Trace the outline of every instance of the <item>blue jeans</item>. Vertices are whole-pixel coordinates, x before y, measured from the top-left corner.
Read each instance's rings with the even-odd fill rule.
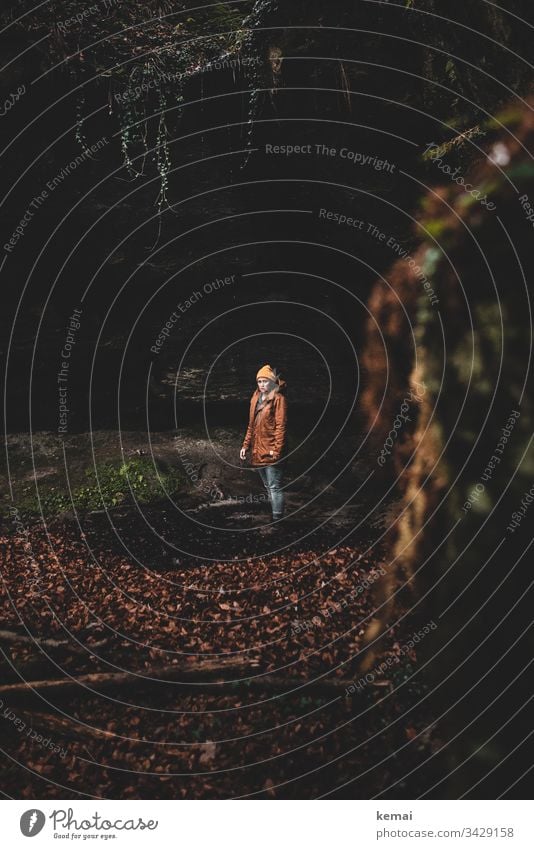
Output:
[[[282,488],[283,469],[278,463],[277,465],[259,467],[258,469],[260,476],[268,494],[274,520],[280,519],[284,511],[284,494]]]

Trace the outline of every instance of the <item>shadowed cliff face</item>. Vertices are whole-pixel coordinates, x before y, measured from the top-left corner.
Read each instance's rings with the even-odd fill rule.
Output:
[[[13,369],[28,375],[34,342],[34,426],[46,428],[47,386],[57,367],[56,338],[82,294],[87,292],[78,344],[79,372],[72,415],[81,429],[91,362],[88,353],[98,346],[95,419],[108,426],[114,412],[116,378],[125,354],[123,402],[149,380],[167,399],[187,339],[209,324],[219,345],[235,331],[230,323],[208,324],[223,311],[250,304],[241,314],[253,329],[263,321],[257,301],[298,299],[305,307],[280,306],[276,322],[285,333],[299,328],[328,342],[326,353],[335,370],[357,385],[356,364],[347,369],[346,345],[331,345],[337,321],[360,356],[368,296],[376,276],[392,266],[396,250],[384,247],[377,232],[411,249],[415,236],[411,220],[425,171],[420,153],[431,138],[438,143],[465,129],[475,138],[486,107],[506,95],[506,86],[522,84],[522,62],[512,59],[500,68],[500,87],[492,88],[488,77],[498,50],[491,36],[521,52],[524,36],[515,19],[492,8],[478,10],[478,58],[488,72],[475,74],[472,65],[473,35],[466,27],[474,5],[468,2],[452,12],[445,3],[410,4],[265,2],[193,10],[194,3],[111,4],[103,20],[91,15],[75,21],[76,5],[66,0],[52,9],[19,3],[20,21],[3,47],[7,60],[37,37],[45,39],[26,61],[10,63],[5,87],[27,85],[28,91],[9,115],[22,130],[40,109],[39,120],[21,138],[27,172],[3,203],[3,223],[8,236],[35,193],[57,180],[7,265],[5,326],[13,320],[23,280],[28,288],[19,313]],[[295,387],[322,404],[324,382],[318,355],[305,346],[292,351],[280,345],[280,360],[291,361]],[[204,297],[181,316],[179,328],[155,359],[149,351],[171,312],[210,282],[233,277],[237,284]],[[214,347],[201,335],[184,369],[183,398],[200,398],[194,376],[209,372]],[[247,377],[227,369],[220,392],[206,388],[213,400],[235,398]],[[14,402],[8,428],[24,427],[21,379],[9,385]],[[20,147],[12,144],[3,163],[7,173],[20,171]],[[287,156],[267,153],[277,146],[306,146],[310,154]],[[101,147],[64,177],[73,160],[94,143]],[[138,398],[123,412],[135,428]],[[361,223],[361,227],[338,225],[335,215]],[[450,65],[443,45],[460,58]],[[234,350],[234,359],[249,358],[251,352]]]

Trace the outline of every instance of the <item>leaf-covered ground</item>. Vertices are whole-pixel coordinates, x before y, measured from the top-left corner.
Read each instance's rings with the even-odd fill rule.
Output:
[[[5,791],[15,797],[229,798],[262,793],[266,798],[315,797],[355,778],[347,795],[380,793],[429,752],[422,711],[411,706],[425,695],[411,680],[413,653],[401,654],[403,627],[395,625],[380,640],[380,654],[395,661],[355,694],[346,695],[345,682],[361,678],[362,638],[377,606],[374,592],[387,567],[387,560],[361,541],[336,544],[324,529],[299,540],[294,527],[270,536],[243,527],[258,522],[253,515],[221,531],[189,521],[171,522],[166,545],[156,543],[136,511],[124,510],[111,518],[95,516],[86,519],[83,530],[61,522],[2,535],[2,620],[5,631],[48,641],[40,649],[26,641],[7,645],[3,679],[8,686],[21,680],[62,680],[95,673],[136,673],[139,678],[100,690],[98,682],[23,697],[2,692],[2,715],[9,757],[3,779]],[[193,683],[179,685],[179,674],[166,681],[155,680],[159,670],[174,667],[185,673],[200,669]],[[217,683],[201,669],[221,665]],[[186,553],[202,541],[203,558]],[[148,518],[165,525],[165,519],[155,508]],[[341,681],[322,691],[317,680]],[[406,786],[398,785],[391,792],[402,796]]]

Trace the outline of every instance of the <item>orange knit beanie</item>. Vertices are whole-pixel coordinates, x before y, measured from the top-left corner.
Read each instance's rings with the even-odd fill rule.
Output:
[[[265,378],[277,383],[277,377],[270,365],[264,365],[258,372],[256,376],[256,380],[261,378]]]

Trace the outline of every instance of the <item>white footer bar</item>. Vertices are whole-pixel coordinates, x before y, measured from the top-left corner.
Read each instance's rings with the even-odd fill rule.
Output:
[[[274,800],[210,801],[203,800],[79,801],[44,800],[32,802],[5,800],[2,808],[3,844],[7,847],[26,846],[45,847],[69,844],[124,847],[141,846],[160,849],[186,847],[193,849],[287,849],[329,849],[333,845],[366,849],[373,846],[418,849],[446,849],[455,847],[508,847],[512,849],[532,849],[534,843],[529,801],[456,801],[452,800],[404,801],[278,801]]]

